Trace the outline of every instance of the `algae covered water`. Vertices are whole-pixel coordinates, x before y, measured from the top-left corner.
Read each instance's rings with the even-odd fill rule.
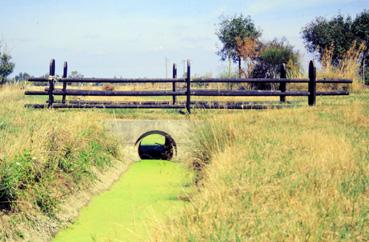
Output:
[[[58,233],[54,241],[66,241],[70,242],[77,241],[140,241],[148,239],[150,235],[152,225],[159,222],[169,216],[177,213],[184,207],[184,202],[178,199],[178,196],[185,193],[185,185],[189,183],[191,179],[191,175],[182,164],[169,161],[153,160],[146,160],[133,163],[125,174],[123,174],[119,181],[113,185],[111,189],[94,198],[88,206],[82,209],[79,217],[76,222],[66,229]]]

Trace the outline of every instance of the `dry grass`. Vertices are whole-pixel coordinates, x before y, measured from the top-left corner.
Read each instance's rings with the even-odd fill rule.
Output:
[[[319,241],[335,241],[340,240],[369,241],[369,92],[345,98],[325,98],[320,100],[317,108],[302,108],[290,110],[254,111],[229,115],[222,115],[206,120],[204,125],[200,128],[195,138],[195,160],[189,164],[196,168],[199,175],[198,185],[199,191],[194,193],[190,203],[178,218],[170,219],[165,225],[158,225],[153,237],[155,241]]]
[[[322,58],[322,68],[318,72],[318,78],[334,79],[343,78],[354,80],[351,89],[356,92],[362,91],[363,87],[365,81],[361,79],[360,74],[360,61],[361,55],[367,47],[363,44],[357,46],[355,42],[344,56],[344,57],[336,66],[332,65],[333,47],[324,51],[324,54]],[[330,88],[337,88],[337,85],[331,83]]]

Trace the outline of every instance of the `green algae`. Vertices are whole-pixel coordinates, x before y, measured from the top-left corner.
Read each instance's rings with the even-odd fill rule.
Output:
[[[58,233],[54,241],[58,242],[65,241],[71,242],[76,241],[144,241],[149,239],[152,225],[161,221],[164,221],[167,216],[175,216],[184,206],[185,202],[178,199],[179,195],[186,193],[186,187],[191,181],[191,174],[182,164],[168,161],[150,160],[144,160],[132,164],[128,170],[110,190],[94,198],[89,205],[81,210],[80,215],[76,222],[66,229]]]

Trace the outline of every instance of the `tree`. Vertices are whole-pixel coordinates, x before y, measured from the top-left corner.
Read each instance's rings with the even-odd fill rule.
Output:
[[[369,10],[365,10],[357,16],[353,22],[353,25],[352,30],[357,42],[364,42],[367,48],[366,49],[363,54],[362,63],[361,62],[363,80],[366,80],[366,83],[369,84]]]
[[[261,36],[261,32],[257,30],[250,16],[244,17],[241,13],[241,15],[223,19],[219,24],[219,28],[216,34],[223,45],[218,54],[221,58],[223,60],[231,59],[234,63],[238,62],[239,74],[241,76],[241,65],[242,57],[240,53],[238,48],[237,41],[244,40],[248,38],[257,39]]]
[[[75,70],[71,72],[68,76],[68,78],[74,78],[79,79],[84,78],[84,75]],[[83,85],[82,83],[68,83],[68,85],[84,86]]]
[[[29,79],[30,77],[31,79],[31,75],[27,74],[29,73],[23,72],[25,73],[20,72],[19,74],[14,77],[14,78],[16,82],[25,81]]]
[[[4,84],[6,81],[8,76],[12,73],[15,66],[15,64],[11,62],[11,56],[6,53],[5,52],[2,47],[1,45],[0,47],[0,85]]]
[[[84,77],[85,76],[77,71],[72,71],[70,75],[67,77],[72,78],[78,78],[79,79]]]
[[[299,67],[299,52],[294,50],[293,46],[288,43],[285,39],[279,40],[276,39],[266,44],[260,55],[261,61],[267,65],[269,71],[272,78],[276,77],[280,67],[283,64],[290,64],[286,67],[292,68],[293,65]]]
[[[367,48],[368,46],[369,48],[369,10],[365,10],[357,16],[356,17],[353,22],[352,25],[352,32],[357,42],[364,42]],[[368,49],[366,51],[368,54]]]
[[[242,71],[245,77],[248,77],[254,66],[260,54],[263,44],[259,41],[258,40],[253,38],[249,38],[241,39],[237,37],[237,51],[242,59],[247,63],[247,69],[246,71]]]
[[[355,44],[360,45],[363,41],[368,48],[369,44],[369,10],[365,10],[357,16],[353,21],[351,17],[344,17],[343,15],[339,14],[331,19],[327,19],[322,17],[317,18],[303,28],[302,34],[307,50],[312,53],[317,52],[321,59],[323,56],[326,49],[333,49],[332,62],[336,66],[344,56],[347,51]],[[368,49],[363,54],[363,58],[368,58]]]
[[[275,39],[275,40],[269,42],[264,45],[256,64],[252,71],[252,77],[257,78],[274,78],[278,77],[279,70],[282,64],[286,64],[287,70],[289,76],[293,76],[300,71],[299,56],[299,52],[294,50],[294,47],[288,43],[285,39],[279,40]],[[273,86],[269,84],[264,84],[262,85],[254,85],[253,88],[264,89],[269,89]]]

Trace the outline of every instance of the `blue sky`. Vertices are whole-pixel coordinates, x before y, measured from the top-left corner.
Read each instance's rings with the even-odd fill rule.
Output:
[[[220,16],[230,16],[238,14],[250,15],[263,34],[262,39],[266,41],[275,38],[285,37],[301,52],[304,65],[311,56],[306,53],[300,33],[303,26],[318,16],[331,17],[339,13],[353,16],[365,9],[369,9],[369,0],[222,0],[184,0],[180,1],[168,0],[127,0],[123,1],[113,0],[59,0],[0,0],[0,40],[6,44],[6,49],[12,56],[16,64],[15,73],[26,72],[36,76],[47,73],[49,58],[56,58],[58,70],[61,74],[62,61],[67,60],[71,70],[77,70],[86,76],[105,77],[119,76],[128,77],[165,77],[165,58],[170,63],[175,62],[182,66],[183,60],[188,59],[192,60],[193,71],[198,74],[212,73],[215,75],[223,70],[225,65],[215,53],[220,45],[215,34],[217,24]]]

